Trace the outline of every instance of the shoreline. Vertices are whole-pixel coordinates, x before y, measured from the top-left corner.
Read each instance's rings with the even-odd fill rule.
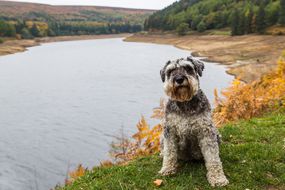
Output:
[[[3,56],[17,53],[27,51],[27,48],[41,45],[41,44],[57,42],[73,41],[90,40],[103,39],[122,38],[126,38],[130,36],[132,34],[108,34],[104,35],[92,35],[72,36],[64,36],[48,37],[29,39],[25,39],[19,40],[15,39],[11,40],[8,40],[1,44],[0,45],[0,56]]]
[[[32,40],[17,40],[15,39],[6,41],[0,45],[0,56],[2,56],[26,51],[30,47],[38,46],[42,44],[47,43],[70,41],[90,40],[101,39],[124,38],[124,42],[137,42],[159,44],[172,45],[177,48],[189,51],[193,56],[206,57],[202,60],[209,62],[212,62],[226,66],[226,73],[245,82],[250,82],[259,78],[264,74],[275,68],[277,61],[283,50],[285,50],[285,36],[253,35],[236,36],[214,35],[196,35],[198,34],[183,36],[179,36],[172,34],[143,34],[139,33],[137,34],[119,34],[97,35],[67,36],[47,37],[31,39]]]
[[[123,41],[132,42],[137,42],[172,45],[177,48],[190,51],[193,56],[205,57],[204,61],[213,62],[227,66],[227,73],[234,76],[242,81],[249,82],[253,81],[259,78],[264,74],[274,69],[276,66],[277,61],[283,50],[285,50],[285,36],[259,35],[230,36],[222,35],[202,35],[196,34],[183,36],[179,36],[172,34],[163,34],[159,33],[147,34],[138,33],[128,37]]]

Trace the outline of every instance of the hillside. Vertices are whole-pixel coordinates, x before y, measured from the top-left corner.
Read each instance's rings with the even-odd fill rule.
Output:
[[[181,0],[176,2],[162,10],[154,13],[145,21],[145,28],[149,30],[178,30],[183,34],[188,30],[196,30],[200,32],[211,29],[218,29],[228,27],[230,27],[233,35],[240,35],[252,33],[258,33],[262,34],[265,33],[265,29],[270,26],[277,25],[285,25],[285,0],[256,0],[252,1],[248,0],[242,0],[238,1],[234,0]]]
[[[276,113],[262,117],[227,125],[220,129],[223,138],[223,142],[221,148],[221,158],[223,162],[225,172],[230,182],[229,186],[223,189],[235,190],[240,189],[257,189],[278,190],[285,189],[285,141],[285,119],[284,110]],[[206,171],[203,163],[196,163],[186,164],[177,175],[170,177],[162,177],[157,174],[161,166],[161,159],[157,155],[138,159],[125,166],[101,167],[96,167],[78,179],[73,184],[57,189],[66,190],[74,190],[83,189],[81,190],[102,189],[110,190],[117,189],[158,189],[152,182],[157,179],[162,179],[163,183],[159,189],[199,189],[203,190],[212,189],[208,184],[206,178]]]
[[[143,22],[150,14],[154,12],[153,10],[131,9],[110,7],[88,6],[56,6],[31,3],[25,3],[5,1],[0,1],[0,37],[13,37],[19,39],[31,39],[35,37],[58,36],[87,35],[108,34],[131,33],[140,32],[143,28]],[[4,41],[0,38],[0,43]]]
[[[9,20],[22,19],[27,20],[48,21],[46,20],[69,21],[85,21],[108,22],[128,22],[136,24],[142,24],[145,18],[147,18],[150,14],[154,12],[153,10],[133,9],[121,8],[110,7],[90,6],[55,6],[42,4],[30,3],[15,2],[5,1],[0,1],[0,19]]]

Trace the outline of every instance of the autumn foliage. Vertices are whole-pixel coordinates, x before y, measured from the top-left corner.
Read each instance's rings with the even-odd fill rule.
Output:
[[[229,122],[236,121],[240,119],[249,119],[253,117],[258,116],[264,113],[277,108],[285,106],[285,53],[279,58],[277,69],[274,71],[265,75],[259,80],[246,84],[239,80],[234,80],[231,86],[222,92],[223,98],[218,97],[217,92],[215,92],[215,97],[216,107],[214,111],[213,116],[215,123],[219,126],[222,124]]]
[[[86,173],[87,169],[88,168],[85,168],[80,164],[75,170],[68,173],[69,176],[68,177],[65,181],[65,184],[68,185],[75,181],[78,178],[82,176]]]

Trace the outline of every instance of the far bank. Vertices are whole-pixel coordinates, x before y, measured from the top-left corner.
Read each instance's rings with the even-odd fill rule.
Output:
[[[17,52],[21,52],[26,51],[28,47],[38,46],[39,45],[43,43],[47,43],[65,41],[69,41],[86,40],[99,39],[118,38],[124,38],[130,36],[130,34],[112,34],[108,35],[91,35],[71,36],[65,36],[49,37],[45,37],[41,38],[17,40],[15,39],[7,39],[4,43],[0,44],[0,56],[17,53]]]
[[[281,53],[285,48],[285,36],[259,35],[230,36],[226,35],[196,35],[198,34],[183,36],[178,36],[174,34],[148,34],[138,33],[126,38],[125,41],[132,42],[141,42],[163,44],[170,44],[182,49],[192,51],[193,55],[204,57],[211,61],[223,64],[228,65],[228,73],[234,75],[238,78],[247,82],[252,81],[260,77],[260,76],[274,68],[277,61]]]

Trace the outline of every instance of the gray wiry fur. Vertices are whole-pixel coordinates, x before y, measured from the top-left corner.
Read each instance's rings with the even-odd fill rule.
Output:
[[[163,165],[159,173],[163,175],[169,175],[177,172],[178,165],[180,160],[184,161],[204,159],[207,170],[207,178],[211,186],[224,186],[229,183],[223,172],[222,163],[219,156],[219,134],[212,121],[211,116],[211,109],[207,98],[200,88],[199,85],[199,76],[202,76],[202,72],[204,68],[204,64],[200,61],[192,57],[188,57],[187,59],[181,59],[167,62],[165,66],[161,71],[161,77],[164,84],[164,88],[166,93],[170,98],[166,106],[165,117],[163,123],[162,147]]]

